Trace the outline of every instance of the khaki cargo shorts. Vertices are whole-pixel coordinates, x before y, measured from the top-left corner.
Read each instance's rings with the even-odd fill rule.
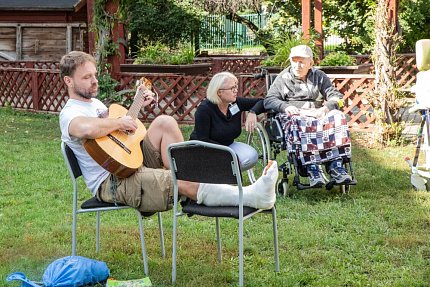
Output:
[[[170,170],[164,169],[163,166],[160,152],[157,152],[147,137],[145,137],[142,143],[142,149],[144,157],[144,163],[134,174],[127,178],[123,179],[119,179],[112,175],[103,182],[100,187],[97,195],[98,199],[107,202],[113,202],[122,203],[137,208],[143,212],[156,212],[170,210],[173,206],[173,184]]]

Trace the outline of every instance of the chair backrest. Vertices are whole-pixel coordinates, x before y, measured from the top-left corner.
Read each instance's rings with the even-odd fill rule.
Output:
[[[61,149],[67,166],[71,177],[76,179],[77,178],[82,175],[82,173],[75,155],[71,148],[66,144],[63,141],[61,144]]]
[[[228,147],[199,141],[187,141],[185,142],[173,144],[169,146],[168,151],[172,171],[175,173],[176,179],[181,180],[204,183],[231,184],[238,184],[242,182],[241,173],[237,157],[233,150]]]

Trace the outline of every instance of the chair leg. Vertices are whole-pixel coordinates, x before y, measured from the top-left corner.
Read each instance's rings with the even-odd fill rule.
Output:
[[[272,217],[273,229],[274,243],[274,247],[275,265],[275,270],[276,272],[280,272],[279,256],[278,245],[278,235],[276,215],[276,207],[273,207],[272,210]]]
[[[98,254],[100,247],[100,211],[97,211],[96,220],[96,251]]]
[[[165,258],[165,252],[164,237],[163,226],[162,221],[161,212],[158,212],[158,221],[160,237],[160,244],[162,257]]]
[[[239,287],[241,287],[243,286],[244,274],[244,263],[243,252],[244,254],[243,247],[243,206],[238,207],[240,208],[239,227]]]
[[[144,230],[143,226],[142,217],[141,213],[136,208],[137,217],[138,215],[139,228],[141,245],[142,255],[144,266],[144,272],[147,277],[148,275],[148,265],[147,261],[146,248],[144,234]]]
[[[76,237],[77,229],[76,231],[77,225],[77,215],[75,211],[73,215],[72,232],[72,256],[76,256]]]
[[[220,234],[220,228],[219,219],[220,218],[216,217],[216,230],[217,244],[218,262],[221,263],[222,259],[221,241]]]
[[[176,280],[176,271],[177,244],[177,205],[176,200],[175,198],[174,210],[173,215],[174,213],[173,220],[173,224],[172,247],[172,285],[174,285]]]

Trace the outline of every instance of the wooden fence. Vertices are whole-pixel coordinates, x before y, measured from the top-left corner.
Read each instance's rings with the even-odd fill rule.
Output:
[[[10,66],[0,62],[0,106],[10,106],[17,109],[45,112],[59,113],[67,100],[66,89],[60,78],[56,63],[48,63],[8,62]],[[147,113],[141,116],[142,121],[150,122],[157,116],[163,114],[172,115],[180,124],[194,124],[194,110],[205,97],[205,90],[211,76],[190,76],[171,74],[154,74],[120,73],[120,89],[132,89],[137,79],[144,76],[150,79],[159,97],[158,104],[147,108]],[[363,129],[371,127],[374,121],[373,109],[368,100],[374,87],[374,77],[370,75],[353,74],[349,75],[334,75],[329,75],[335,86],[344,94],[345,104],[344,111],[349,121],[349,125],[355,129]],[[239,80],[239,94],[248,97],[264,97],[266,92],[265,79],[255,79],[253,73],[258,72],[257,59],[252,59],[248,61],[242,57],[235,59],[211,59],[211,61],[220,61],[212,67],[212,72],[219,70],[229,70],[236,74]],[[402,62],[407,64],[398,75],[404,87],[416,81],[413,64],[414,59],[407,58]],[[132,95],[126,95],[126,99],[131,100]]]

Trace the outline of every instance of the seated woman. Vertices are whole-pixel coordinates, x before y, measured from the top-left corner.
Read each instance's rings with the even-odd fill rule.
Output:
[[[352,178],[342,166],[342,157],[351,157],[351,141],[346,119],[343,113],[339,111],[339,103],[344,96],[332,85],[330,80],[324,72],[313,68],[313,52],[307,45],[300,45],[292,48],[289,58],[292,65],[280,73],[271,86],[264,101],[264,105],[267,110],[271,109],[279,113],[277,116],[283,126],[285,134],[288,151],[293,152],[298,151],[299,162],[306,168],[309,178],[311,187],[320,187],[326,183],[321,169],[318,165],[324,163],[331,182],[338,184],[346,184],[351,182]]]
[[[198,140],[228,146],[233,149],[238,156],[241,168],[243,171],[252,167],[258,161],[258,155],[255,149],[244,143],[234,141],[241,134],[242,128],[242,112],[248,112],[245,124],[246,131],[252,131],[256,124],[257,115],[265,111],[263,105],[263,99],[237,97],[238,89],[238,80],[232,73],[226,72],[220,72],[212,77],[207,89],[207,99],[200,104],[195,113],[195,126],[190,138],[192,140]]]

